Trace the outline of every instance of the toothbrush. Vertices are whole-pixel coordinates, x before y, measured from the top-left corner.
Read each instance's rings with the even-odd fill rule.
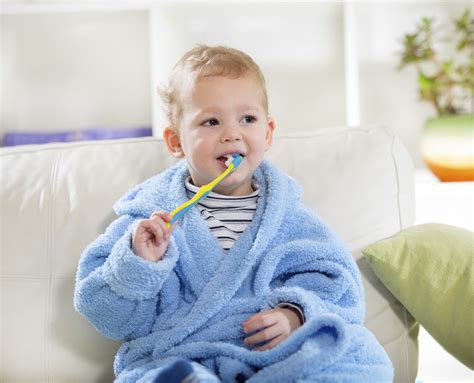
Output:
[[[227,169],[212,181],[209,183],[201,187],[193,198],[187,201],[173,210],[170,214],[173,218],[170,224],[168,221],[166,224],[168,228],[176,221],[180,218],[192,207],[198,202],[205,198],[220,181],[221,181],[239,166],[244,157],[237,153],[230,154],[232,155],[227,155],[228,159],[225,163],[227,165]]]

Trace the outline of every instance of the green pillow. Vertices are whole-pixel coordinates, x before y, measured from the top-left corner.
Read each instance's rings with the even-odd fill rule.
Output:
[[[474,322],[473,318],[474,302],[473,257],[474,249],[474,233],[464,229],[442,224],[425,224],[408,228],[389,238],[367,246],[362,252],[382,282],[432,336],[451,354],[471,369],[474,369]]]

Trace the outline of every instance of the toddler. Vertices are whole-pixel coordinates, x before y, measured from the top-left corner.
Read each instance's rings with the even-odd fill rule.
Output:
[[[117,382],[333,382],[389,382],[394,378],[390,360],[371,333],[363,327],[364,296],[359,274],[351,255],[335,234],[320,219],[299,201],[301,191],[298,183],[262,158],[271,145],[275,124],[268,111],[268,100],[264,77],[258,65],[245,53],[232,48],[200,46],[186,53],[176,65],[166,89],[160,92],[166,104],[169,123],[162,136],[172,156],[181,159],[175,165],[132,189],[113,206],[119,218],[82,253],[76,279],[75,306],[104,336],[125,341],[115,357],[114,368]],[[226,155],[237,153],[245,157],[239,167],[218,184],[210,194],[170,227],[171,217],[168,212],[195,195],[199,187],[210,182],[225,170]]]

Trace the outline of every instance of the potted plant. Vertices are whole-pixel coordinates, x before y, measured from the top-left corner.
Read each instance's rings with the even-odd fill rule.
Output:
[[[418,74],[418,87],[421,100],[428,102],[434,107],[437,116],[427,120],[424,126],[421,137],[421,153],[425,162],[432,172],[442,181],[474,181],[474,26],[474,20],[467,9],[462,15],[451,24],[435,28],[434,18],[424,18],[417,24],[415,33],[405,34],[402,42],[403,48],[400,57],[399,70],[410,65],[415,67]],[[449,58],[441,58],[438,47],[446,43],[444,53],[449,53]]]

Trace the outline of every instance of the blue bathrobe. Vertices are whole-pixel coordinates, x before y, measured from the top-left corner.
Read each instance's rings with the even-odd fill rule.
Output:
[[[150,381],[162,367],[179,358],[199,363],[218,375],[223,382],[234,382],[238,374],[251,382],[392,382],[393,370],[390,360],[375,338],[363,325],[364,311],[364,293],[357,267],[350,253],[341,241],[322,220],[300,202],[301,186],[265,159],[253,175],[260,188],[259,200],[254,219],[227,254],[223,250],[196,209],[191,209],[180,221],[174,230],[165,256],[156,264],[136,256],[131,249],[132,232],[138,220],[149,217],[156,210],[171,211],[186,200],[185,179],[189,174],[184,159],[162,173],[149,179],[129,192],[113,206],[119,218],[82,253],[76,278],[75,306],[104,336],[125,341],[115,357],[114,370],[118,382]],[[241,324],[255,313],[272,308],[282,302],[293,302],[304,310],[305,323],[275,348],[265,351],[255,351],[243,343],[245,336]]]

